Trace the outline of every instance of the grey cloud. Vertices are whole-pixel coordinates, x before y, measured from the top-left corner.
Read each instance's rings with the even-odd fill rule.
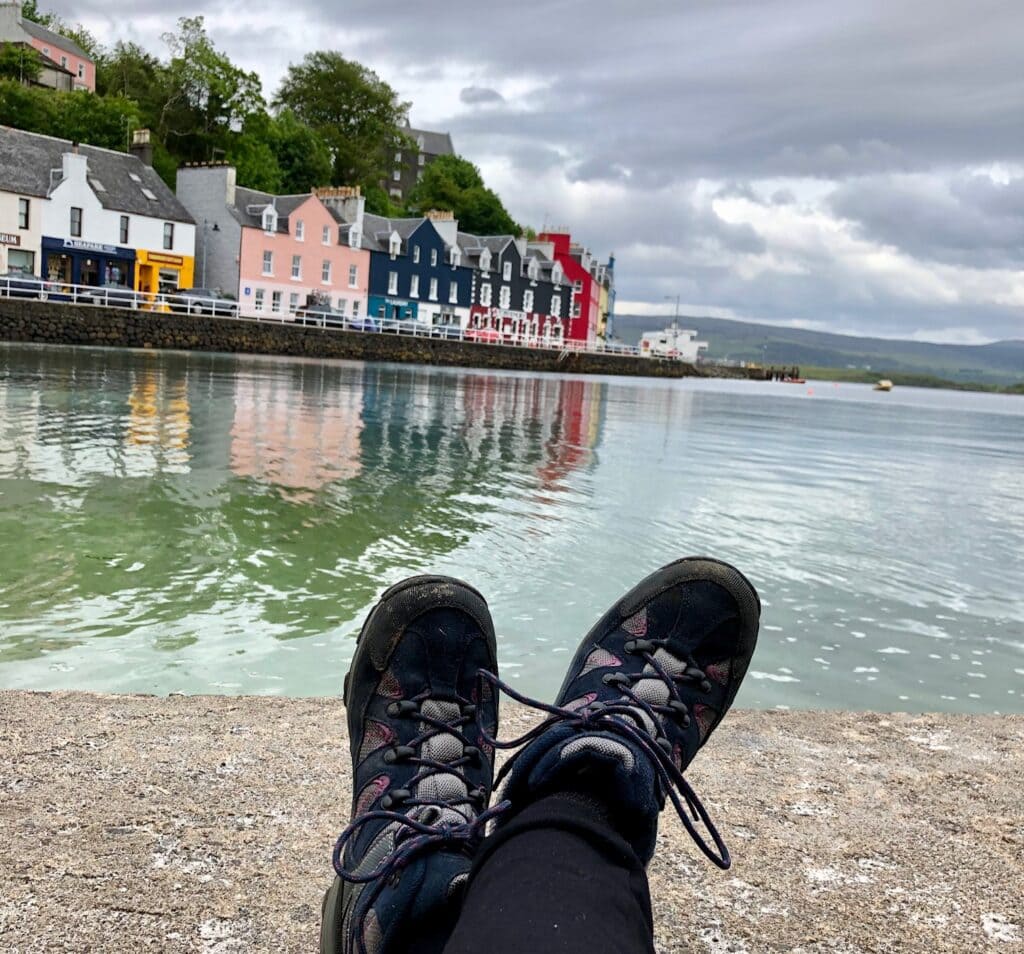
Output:
[[[501,104],[505,102],[504,98],[497,90],[487,87],[469,86],[462,89],[459,95],[460,101],[469,105],[478,105]]]

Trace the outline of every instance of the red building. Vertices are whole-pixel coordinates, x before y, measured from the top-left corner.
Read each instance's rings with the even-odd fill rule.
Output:
[[[590,251],[572,240],[568,230],[544,231],[532,245],[543,251],[548,257],[561,264],[566,279],[573,289],[572,300],[568,315],[566,339],[580,342],[593,343],[597,338],[600,308],[600,284],[596,277],[597,269],[595,260]]]

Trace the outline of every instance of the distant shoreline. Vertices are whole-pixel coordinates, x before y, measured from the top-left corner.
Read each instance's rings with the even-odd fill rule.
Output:
[[[894,386],[898,386],[982,392],[1024,396],[1024,382],[1011,385],[1003,385],[956,381],[929,374],[883,370],[873,371],[806,365],[800,367],[801,376],[811,379],[851,383],[873,384],[883,379],[891,380]]]

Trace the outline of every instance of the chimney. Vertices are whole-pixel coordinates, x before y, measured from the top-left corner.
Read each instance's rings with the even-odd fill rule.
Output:
[[[202,196],[204,201],[212,201],[219,207],[220,201],[229,207],[235,205],[236,191],[236,168],[228,163],[187,163],[177,169],[175,192],[186,207],[192,212],[194,217],[199,217],[190,204],[195,197]]]
[[[79,153],[78,143],[72,143],[70,150],[62,154],[62,181],[70,180],[85,183],[88,171],[87,157]]]
[[[21,2],[4,3],[0,3],[0,41],[27,42],[30,38],[22,26]]]
[[[433,222],[435,228],[447,244],[451,246],[457,245],[458,224],[452,211],[431,209],[425,213],[425,217]]]
[[[151,142],[150,130],[146,129],[138,129],[133,132],[130,150],[131,154],[137,157],[147,166],[152,166],[153,158],[153,148]]]
[[[366,198],[362,196],[360,186],[342,186],[340,187],[326,187],[313,190],[314,194],[345,223],[353,225],[358,232],[362,233]]]

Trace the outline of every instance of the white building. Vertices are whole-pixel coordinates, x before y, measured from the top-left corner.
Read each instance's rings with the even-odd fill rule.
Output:
[[[0,126],[0,233],[23,240],[17,244],[6,243],[6,267],[12,268],[11,251],[16,250],[14,267],[66,284],[99,286],[112,285],[151,293],[193,285],[196,228],[190,215],[146,160],[149,154],[147,133],[138,131],[132,155],[7,128]],[[25,208],[28,212],[28,227],[23,229]]]

